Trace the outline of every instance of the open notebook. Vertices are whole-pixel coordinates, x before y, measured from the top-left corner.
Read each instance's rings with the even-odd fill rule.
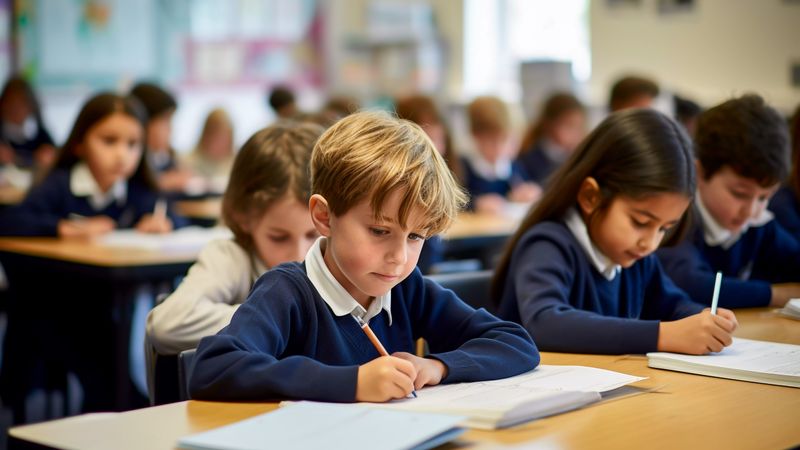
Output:
[[[401,449],[427,449],[446,443],[462,434],[464,430],[456,425],[464,418],[456,416],[376,409],[354,404],[340,404],[305,402],[297,402],[278,410],[260,415],[209,431],[187,436],[178,441],[178,448],[205,450],[316,449],[329,448],[333,449],[344,448],[350,450]]]
[[[779,314],[795,319],[800,320],[800,299],[791,299],[783,308],[779,310]]]
[[[649,367],[692,373],[709,376],[793,387],[800,387],[800,345],[795,345],[735,338],[733,344],[722,351],[714,354],[698,356],[661,352],[647,353]]]
[[[583,366],[557,366],[541,365],[535,370],[510,378],[481,382],[461,383],[428,387],[417,391],[418,397],[392,401],[387,403],[359,403],[363,405],[384,409],[449,414],[467,417],[460,425],[481,429],[497,429],[575,409],[600,400],[600,394],[645,379],[611,371]]]

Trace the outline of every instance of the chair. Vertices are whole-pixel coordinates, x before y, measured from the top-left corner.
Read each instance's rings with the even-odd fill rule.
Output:
[[[191,371],[195,355],[196,349],[183,350],[178,356],[178,379],[180,400],[190,400],[188,384],[188,377]]]
[[[491,300],[491,283],[493,275],[493,271],[488,270],[480,271],[453,273],[446,274],[428,275],[427,278],[438,283],[443,287],[451,290],[460,298],[465,302],[475,308],[484,308],[489,312],[494,313],[495,307]]]

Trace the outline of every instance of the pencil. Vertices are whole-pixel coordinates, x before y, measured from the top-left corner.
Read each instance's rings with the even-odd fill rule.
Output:
[[[717,314],[718,303],[722,277],[722,272],[718,271],[716,274],[715,282],[710,311],[713,316]]]
[[[156,218],[162,219],[166,219],[167,205],[165,199],[158,199],[155,203],[153,213],[152,215]]]
[[[367,336],[373,345],[381,356],[390,356],[378,338],[371,329],[368,324],[360,317],[353,315],[353,317]],[[412,389],[412,395],[416,398],[417,396],[416,391]]]

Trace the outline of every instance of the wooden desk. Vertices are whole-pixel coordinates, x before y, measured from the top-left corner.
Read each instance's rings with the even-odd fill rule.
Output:
[[[459,441],[471,448],[510,448],[525,447],[618,449],[623,448],[784,448],[800,444],[800,389],[713,378],[647,368],[644,356],[620,356],[543,353],[543,363],[589,365],[650,378],[634,385],[646,389],[659,388],[657,392],[608,401],[580,410],[542,419],[500,431],[469,430]],[[180,437],[224,425],[274,409],[275,403],[225,403],[190,401],[116,414],[79,416],[40,424],[11,428],[10,437],[52,446],[88,449],[170,449]],[[777,316],[765,309],[739,311],[740,328],[736,336],[800,344],[800,322]]]
[[[194,223],[205,226],[211,226],[219,221],[221,217],[222,197],[216,197],[198,200],[180,200],[175,202],[175,208],[178,213],[187,218]]]

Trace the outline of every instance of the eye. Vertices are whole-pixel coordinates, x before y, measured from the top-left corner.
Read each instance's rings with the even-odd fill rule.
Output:
[[[288,241],[289,238],[288,235],[268,235],[267,238],[273,242],[278,243],[282,243]]]
[[[102,138],[101,136],[101,141],[106,145],[113,145],[117,142],[117,138],[114,136],[103,136]]]
[[[413,241],[423,241],[426,239],[425,236],[423,236],[417,233],[412,233],[409,235],[409,239]]]
[[[385,236],[389,234],[389,231],[384,229],[374,227],[370,227],[369,229],[371,233],[375,236]]]
[[[746,200],[750,197],[749,196],[747,193],[739,191],[734,191],[732,190],[731,192],[732,196],[738,199],[742,200]]]
[[[672,225],[666,225],[659,228],[660,232],[665,233],[669,231],[673,228],[674,228],[675,224],[670,224]]]
[[[649,225],[648,224],[647,222],[640,221],[633,217],[631,217],[631,220],[635,228],[645,228]]]

